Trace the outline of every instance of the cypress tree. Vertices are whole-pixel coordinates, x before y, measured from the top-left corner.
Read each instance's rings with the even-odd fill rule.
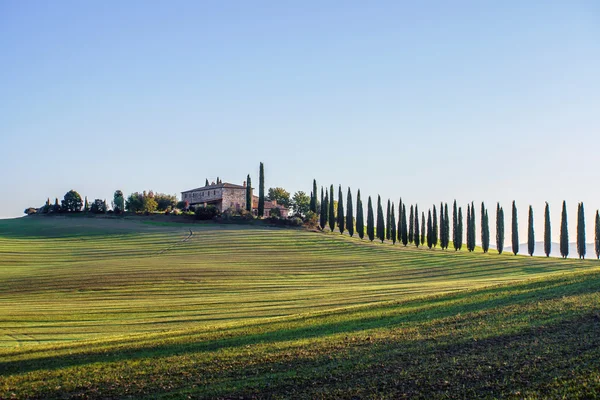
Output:
[[[385,236],[386,240],[390,240],[391,238],[391,208],[390,201],[388,198],[387,206],[386,217]]]
[[[344,212],[343,197],[342,192],[341,185],[339,186],[338,197],[337,219],[337,221],[339,230],[342,235],[345,229],[345,217]]]
[[[484,202],[482,202],[481,209],[481,238],[482,248],[485,254],[489,249],[490,243],[489,220],[488,213],[486,208]]]
[[[441,249],[444,249],[445,243],[445,223],[444,212],[444,208],[443,201],[440,205],[440,215],[439,219],[440,231],[439,236],[440,234],[440,245]]]
[[[560,250],[562,258],[567,258],[569,253],[568,230],[567,214],[566,207],[566,201],[563,201],[563,205],[561,219],[560,243]]]
[[[367,226],[367,235],[369,239],[371,242],[373,241],[375,236],[374,227],[374,216],[372,202],[371,198],[369,195],[368,201],[368,205]]]
[[[472,251],[471,246],[471,235],[472,231],[471,226],[471,213],[470,206],[468,203],[467,214],[466,222],[467,224],[467,235],[466,239],[467,249],[470,253]]]
[[[433,217],[432,226],[432,242],[434,247],[438,247],[437,246],[439,240],[438,231],[439,233],[438,227],[437,212],[436,207],[437,206],[433,205],[433,212],[432,219]]]
[[[403,207],[401,197],[399,201],[398,221],[397,230],[398,242],[402,242],[402,209]]]
[[[549,206],[548,202],[546,202],[545,209],[545,214],[544,237],[544,252],[548,258],[551,252],[551,224]]]
[[[322,186],[321,187],[321,191],[320,202],[320,206],[318,207],[319,211],[320,215],[321,214],[322,204],[324,200],[324,190]]]
[[[360,190],[359,188],[357,195],[357,204],[356,225],[356,229],[360,239],[364,238],[365,229],[364,224],[364,217],[363,206],[360,194]]]
[[[422,212],[421,227],[421,235],[420,242],[421,240],[421,245],[424,245],[426,242],[426,227],[425,216],[424,212]]]
[[[408,237],[409,243],[413,243],[414,239],[414,210],[413,205],[411,205],[409,219],[409,228]]]
[[[444,248],[447,250],[449,246],[450,236],[450,221],[449,216],[448,205],[446,202],[444,205],[444,231],[445,231],[444,235],[445,239]]]
[[[264,183],[264,166],[262,162],[260,162],[259,177],[259,189],[258,210],[258,217],[263,217],[264,215],[265,192]]]
[[[84,207],[84,211],[86,214],[89,210],[89,205],[88,200],[86,195],[85,197]],[[49,206],[50,204],[49,197],[46,204],[47,205],[49,209]]]
[[[457,243],[458,245],[458,212],[457,207],[456,200],[454,200],[453,209],[453,234],[452,238],[453,240],[455,251],[458,250]]]
[[[420,240],[419,231],[420,233],[419,224],[419,220],[418,205],[415,205],[414,226],[413,240],[417,248],[418,248],[420,244]]]
[[[427,234],[426,232],[427,245],[429,249],[432,249],[433,245],[433,232],[432,215],[431,210],[432,209],[428,210],[427,225]]]
[[[326,192],[324,197],[321,203],[320,222],[320,226],[323,231],[327,223],[328,217],[328,206],[329,208],[328,201],[328,196]]]
[[[317,209],[317,186],[316,179],[313,179],[313,189],[311,194],[310,209],[313,213],[317,214],[318,210]]]
[[[578,255],[580,259],[585,259],[586,251],[586,244],[585,225],[585,221],[584,206],[583,202],[578,204],[578,213],[577,236],[577,247]]]
[[[533,256],[535,249],[535,237],[534,230],[533,209],[531,205],[529,206],[528,225],[528,252],[530,256]]]
[[[348,230],[350,237],[353,237],[354,231],[354,225],[352,196],[350,188],[348,188],[347,197],[346,221],[346,229]]]
[[[595,220],[595,250],[597,257],[597,259],[600,259],[600,214],[598,210],[597,209]]]
[[[394,205],[392,202],[391,207],[391,218],[390,223],[391,229],[390,236],[393,244],[395,244],[397,239],[396,222],[394,207]]]
[[[385,222],[382,205],[381,204],[381,199],[379,195],[378,194],[377,213],[377,224],[376,228],[377,238],[382,241],[382,244],[385,239]]]
[[[209,186],[209,183],[208,179],[206,179],[205,184],[205,186]]]
[[[462,249],[463,239],[463,218],[462,209],[463,208],[459,207],[458,212],[458,216],[457,237],[457,242],[455,245],[455,250],[460,250]]]
[[[336,215],[335,214],[334,193],[334,191],[333,184],[330,185],[329,198],[329,208],[328,212],[329,216],[328,220],[331,233],[332,232],[333,232],[335,228]]]
[[[512,207],[512,223],[511,227],[512,233],[511,231],[512,243],[512,250],[515,256],[516,255],[517,255],[519,251],[518,227],[517,212],[516,204],[513,200]]]
[[[403,246],[404,245],[406,247],[408,243],[408,233],[406,209],[405,205],[403,203],[402,208],[402,234],[401,232]]]
[[[471,252],[475,250],[476,244],[476,222],[475,211],[474,202],[472,202],[471,205],[471,220],[470,224],[471,232],[471,242],[470,244]]]
[[[246,210],[251,212],[252,210],[252,185],[250,176],[248,173],[247,177],[246,196]],[[316,192],[315,195],[316,197]]]
[[[504,242],[504,213],[498,202],[497,206],[496,223],[496,243],[497,249],[499,254],[502,254],[503,250]]]

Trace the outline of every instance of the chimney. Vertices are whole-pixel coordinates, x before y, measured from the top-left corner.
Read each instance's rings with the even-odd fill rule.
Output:
[[[243,181],[243,187],[246,187],[246,181]]]

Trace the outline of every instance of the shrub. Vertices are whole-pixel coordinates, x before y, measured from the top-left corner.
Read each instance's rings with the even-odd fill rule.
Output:
[[[218,208],[212,205],[209,205],[205,207],[197,207],[195,211],[196,219],[201,220],[210,220],[217,216],[219,216],[220,212],[219,212]]]
[[[24,210],[25,215],[26,214],[29,215],[33,215],[37,213],[37,209],[32,207],[30,207]]]
[[[269,216],[272,217],[281,217],[281,213],[279,208],[275,207],[270,210],[270,212]]]
[[[307,227],[312,228],[316,228],[319,222],[317,214],[312,211],[308,211],[310,212],[307,212],[303,222]]]

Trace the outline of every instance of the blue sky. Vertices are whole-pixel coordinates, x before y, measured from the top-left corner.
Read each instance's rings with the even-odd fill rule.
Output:
[[[266,162],[266,185],[310,192],[313,177],[321,184],[360,188],[363,194],[427,205],[456,199],[462,204],[485,201],[491,209],[498,200],[507,208],[516,199],[521,215],[521,236],[525,242],[526,206],[534,205],[540,237],[544,201],[551,203],[557,235],[561,200],[567,200],[574,234],[576,202],[585,201],[591,240],[592,212],[600,207],[599,169],[600,125],[600,5],[597,1],[415,2],[389,1],[367,2],[212,2],[82,1],[28,2],[5,0],[0,3],[0,167],[2,171],[0,217],[20,216],[24,207],[41,205],[47,197],[62,197],[71,187],[90,198],[110,198],[116,188],[128,193],[147,189],[174,194],[203,184],[205,178],[241,183],[249,172],[257,182],[259,161]]]

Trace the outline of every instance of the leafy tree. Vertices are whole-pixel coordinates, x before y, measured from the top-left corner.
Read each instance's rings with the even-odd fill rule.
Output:
[[[152,213],[157,210],[158,205],[154,197],[154,193],[150,190],[147,195],[145,194],[144,193],[143,200],[143,207],[142,211],[146,213]]]
[[[408,233],[406,209],[405,205],[403,203],[402,208],[402,214],[401,218],[402,220],[402,224],[401,229],[402,227],[401,237],[403,245],[406,247],[408,243]]]
[[[586,251],[586,244],[585,223],[584,206],[583,202],[578,204],[578,213],[577,236],[577,247],[578,255],[580,259],[585,259]]]
[[[390,228],[390,237],[392,241],[393,244],[395,244],[397,239],[396,225],[396,221],[394,208],[394,204],[392,202],[391,207]]]
[[[414,233],[413,240],[417,248],[418,248],[421,243],[420,237],[419,235],[420,231],[419,226],[419,218],[418,205],[415,205],[414,226]]]
[[[345,229],[345,218],[344,211],[343,196],[342,192],[341,185],[339,185],[338,196],[337,218],[338,229],[342,235]]]
[[[563,201],[563,205],[561,219],[560,243],[560,250],[562,258],[567,258],[569,253],[568,230],[567,214],[566,207],[566,201]]]
[[[125,210],[125,201],[123,193],[121,190],[116,190],[113,195],[112,206],[112,207],[116,214],[119,214]],[[173,197],[176,205],[176,199],[174,195]],[[87,196],[86,198],[86,203],[87,201]]]
[[[597,209],[595,220],[595,250],[597,257],[597,259],[600,259],[600,214],[598,210]]]
[[[356,229],[360,239],[363,239],[364,235],[364,217],[363,206],[360,194],[360,190],[359,188],[357,195],[357,204],[356,225]]]
[[[512,232],[511,231],[512,237],[512,250],[515,256],[516,255],[517,255],[519,251],[518,225],[517,216],[517,210],[515,201],[513,201],[512,206],[512,224],[511,228]]]
[[[432,221],[432,243],[434,247],[438,247],[437,246],[439,240],[438,233],[439,232],[437,214],[436,206],[434,204],[433,207],[433,211],[432,216],[433,220]]]
[[[83,206],[83,202],[81,197],[78,192],[74,190],[70,190],[70,191],[66,193],[62,202],[61,211],[66,212],[79,212]]]
[[[433,234],[432,215],[431,210],[428,211],[427,226],[427,234],[426,232],[427,244],[427,245],[430,250],[433,246]]]
[[[347,197],[346,221],[346,227],[349,233],[350,237],[353,237],[354,231],[354,221],[353,214],[354,216],[353,207],[352,196],[350,188],[348,188]]]
[[[386,240],[390,240],[391,238],[391,206],[390,201],[388,198],[386,215],[385,236]]]
[[[463,241],[463,218],[462,209],[463,208],[459,207],[458,212],[458,218],[457,235],[457,239],[458,243],[455,244],[455,248],[456,250],[460,250],[462,249]]]
[[[531,205],[529,206],[528,223],[528,252],[530,256],[533,256],[535,249],[535,237],[534,228],[533,209]]]
[[[291,201],[291,205],[295,213],[301,216],[305,216],[310,210],[310,200],[309,196],[307,196],[305,192],[301,191],[297,191],[293,196]]]
[[[258,217],[263,217],[264,215],[265,190],[264,183],[264,166],[262,162],[260,162],[259,177],[259,189],[258,208],[257,213],[258,211]]]
[[[328,195],[329,194],[325,193],[325,197],[321,203],[320,222],[320,226],[323,231],[327,223],[328,217],[328,211],[329,207],[328,200]]]
[[[90,212],[96,214],[104,214],[107,210],[106,211],[106,206],[104,201],[100,199],[95,199],[92,203],[90,208]]]
[[[290,207],[290,193],[284,189],[280,187],[274,188],[269,188],[268,192],[267,201],[276,201],[278,204],[288,208]]]
[[[252,184],[250,175],[248,173],[247,178],[246,190],[245,201],[245,207],[247,211],[252,212],[253,199],[252,188]]]
[[[376,228],[377,238],[382,241],[382,244],[385,239],[385,222],[382,205],[380,196],[378,194],[377,213],[377,224]]]
[[[373,241],[375,236],[374,227],[374,216],[372,202],[371,198],[369,195],[368,201],[368,205],[367,226],[367,235],[369,239],[371,242]]]
[[[544,238],[544,250],[547,257],[549,257],[549,256],[551,252],[551,224],[549,206],[548,202],[546,202],[545,209],[545,215]]]
[[[127,198],[125,206],[128,211],[136,213],[142,211],[144,206],[143,201],[144,195],[138,192],[134,192],[136,193],[129,194],[131,195]]]
[[[177,197],[174,195],[170,195],[163,193],[154,193],[154,199],[157,204],[156,211],[165,211],[169,209],[175,208],[177,204]],[[114,203],[113,206],[114,209]]]
[[[496,221],[496,245],[498,253],[502,255],[504,243],[504,214],[503,209],[498,202],[497,206]]]
[[[409,230],[408,237],[409,243],[413,243],[414,239],[414,210],[413,205],[411,205],[409,219]]]
[[[310,206],[310,210],[314,212],[315,214],[318,212],[317,209],[317,186],[316,179],[313,179],[313,189],[311,193]]]
[[[455,251],[459,249],[458,248],[457,245],[459,241],[458,234],[459,230],[458,229],[458,211],[457,207],[456,200],[454,200],[453,209],[453,237],[452,235]],[[462,238],[461,237],[460,242],[462,242]]]
[[[330,231],[333,232],[335,228],[336,216],[336,210],[334,200],[334,190],[333,185],[330,185],[329,198],[329,218],[328,222],[329,222]]]

